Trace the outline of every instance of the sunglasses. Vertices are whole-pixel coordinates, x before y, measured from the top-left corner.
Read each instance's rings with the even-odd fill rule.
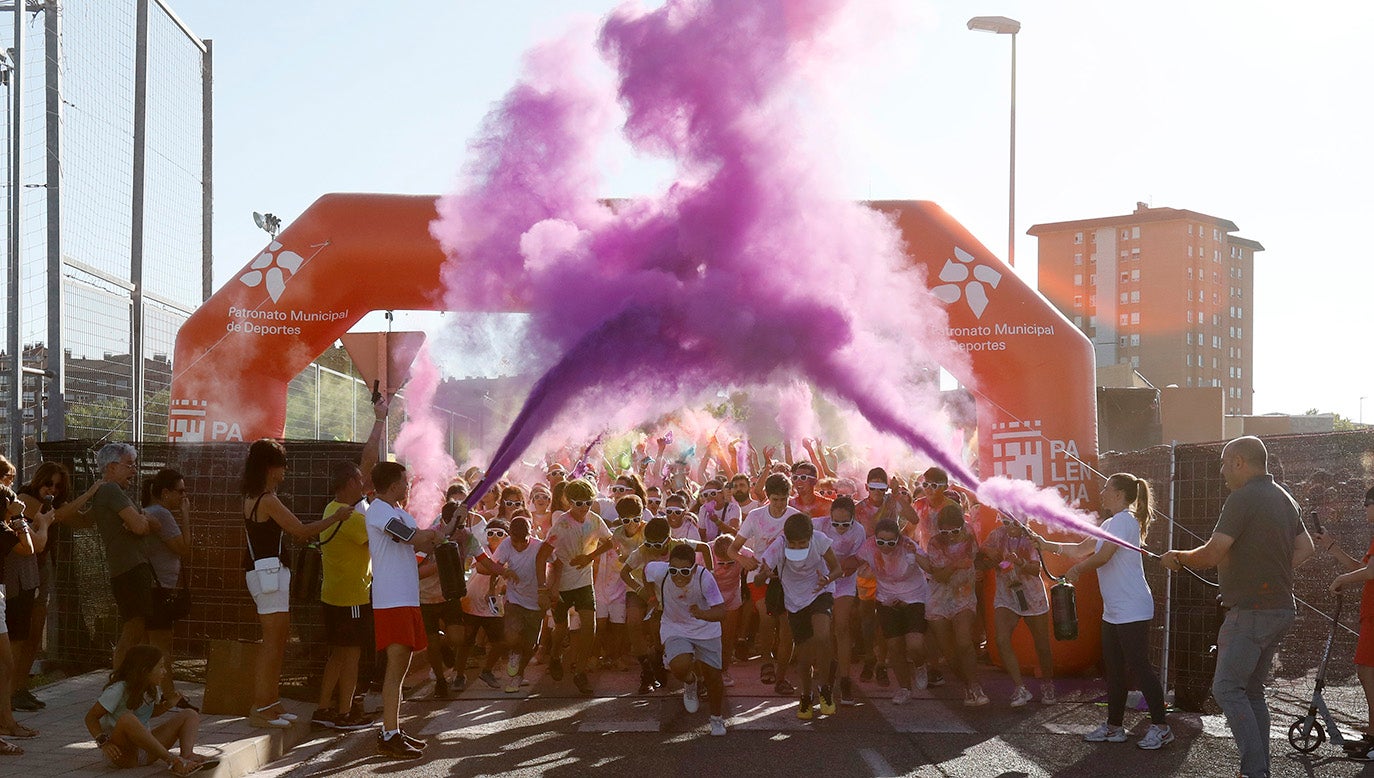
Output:
[[[613,493],[621,493],[630,492],[634,490],[630,487],[619,485],[613,485],[610,490]]]
[[[897,546],[899,541],[896,539],[890,539],[890,540],[879,538],[875,538],[875,541],[878,546],[885,547],[893,547]]]
[[[703,490],[700,495],[705,498],[712,498],[720,494],[720,490],[711,489],[707,490]]]
[[[540,493],[532,496],[531,500],[538,502],[547,502],[551,500],[551,497],[552,496]]]
[[[691,574],[695,569],[695,564],[685,568],[680,568],[672,566],[668,566],[668,573],[672,576],[686,576]]]
[[[659,505],[662,503],[662,499],[649,499],[647,502],[648,505]]]
[[[930,490],[943,490],[948,488],[948,483],[929,482],[922,484],[922,488]]]
[[[1019,522],[1013,519],[1002,518],[1000,521],[1002,525],[1008,527],[1019,526]]]
[[[588,500],[575,500],[570,502],[572,506],[579,507],[588,507],[592,505],[594,501]]]
[[[667,545],[668,541],[666,539],[662,541],[651,541],[645,540],[643,543],[644,546],[652,549],[662,549]]]
[[[939,529],[938,534],[942,535],[957,536],[963,532],[963,528],[956,528],[954,529]]]
[[[833,499],[837,496],[837,492],[830,490],[821,490],[819,493],[821,496],[827,499]]]
[[[509,507],[517,507],[523,505],[523,500],[502,500],[502,505]]]
[[[852,525],[853,521],[841,522],[832,522],[831,523],[833,527],[841,531],[845,531]]]
[[[642,517],[633,517],[622,521],[621,524],[639,524],[643,523]]]
[[[794,481],[817,481],[817,476],[808,474],[796,474],[792,476]]]
[[[509,533],[505,530],[496,528],[494,529],[490,529],[486,531],[486,536],[489,538],[502,538],[507,537]]]
[[[686,512],[686,508],[667,508],[664,512],[668,515],[680,515]]]

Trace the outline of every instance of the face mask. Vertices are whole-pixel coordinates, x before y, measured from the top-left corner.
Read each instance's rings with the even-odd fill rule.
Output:
[[[789,547],[785,548],[785,558],[790,561],[797,562],[803,562],[809,557],[810,547],[806,548],[793,548]]]

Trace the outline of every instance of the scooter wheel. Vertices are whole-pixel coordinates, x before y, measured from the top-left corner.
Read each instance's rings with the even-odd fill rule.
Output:
[[[1288,733],[1288,740],[1293,748],[1302,753],[1311,753],[1321,746],[1325,742],[1326,737],[1323,727],[1315,721],[1310,722],[1305,718],[1298,718],[1290,727]]]

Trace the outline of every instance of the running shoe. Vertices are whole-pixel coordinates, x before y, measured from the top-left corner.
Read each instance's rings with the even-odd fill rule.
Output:
[[[943,673],[939,670],[933,667],[928,670],[928,684],[929,688],[937,688],[945,685],[946,681]]]
[[[1138,748],[1149,750],[1156,750],[1170,743],[1175,739],[1170,726],[1164,725],[1158,725],[1152,724],[1144,735],[1137,743]]]
[[[890,685],[890,681],[888,673],[888,669],[886,665],[880,664],[875,668],[875,679],[878,685],[882,687],[887,687]]]
[[[799,702],[799,706],[797,714],[798,719],[805,720],[811,720],[813,717],[813,710],[812,701],[810,695],[802,695]]]
[[[560,658],[555,657],[549,660],[548,669],[549,676],[556,682],[562,680],[564,675],[564,670]]]
[[[698,688],[698,682],[684,683],[683,694],[683,706],[687,713],[695,713],[699,710],[700,700]]]
[[[349,714],[341,715],[336,718],[334,728],[340,731],[357,731],[370,728],[375,725],[375,721],[372,717],[360,714],[355,716],[350,712]]]
[[[924,691],[929,688],[929,676],[926,666],[922,665],[916,668],[914,681],[916,689]]]
[[[852,691],[852,683],[849,677],[842,677],[839,682],[839,703],[843,706],[851,706],[855,704]]]
[[[796,693],[796,688],[784,678],[779,678],[774,685],[775,693],[780,696],[790,696]]]
[[[735,681],[732,676],[728,671],[724,671],[726,672],[722,672],[722,685],[726,687],[732,687],[735,685]]]
[[[1114,726],[1107,724],[1103,724],[1084,736],[1085,742],[1109,742],[1118,743],[1127,741],[1127,734],[1124,728],[1120,726]]]
[[[776,682],[776,675],[775,666],[772,661],[766,661],[761,664],[760,671],[760,683],[767,685],[772,684]]]
[[[314,727],[320,727],[334,730],[337,726],[337,716],[332,709],[326,708],[317,708],[312,714],[310,724]]]
[[[592,688],[585,673],[580,671],[573,674],[573,682],[580,694],[587,695],[592,694]]]
[[[892,701],[893,705],[905,705],[911,700],[911,694],[910,690],[904,687],[899,687],[893,696]]]
[[[726,727],[723,716],[710,716],[709,720],[710,732],[711,736],[724,736],[726,733]]]
[[[377,754],[392,759],[411,760],[422,758],[423,754],[421,749],[410,744],[402,732],[398,732],[388,737],[379,734],[377,740]]]
[[[504,692],[512,694],[518,692],[523,678],[518,675],[509,679],[508,680],[504,688]]]
[[[484,670],[477,677],[491,689],[496,689],[500,688],[500,684],[491,670]]]
[[[989,704],[989,699],[981,688],[981,686],[975,685],[968,689],[966,696],[965,703],[966,707],[981,707]]]
[[[826,685],[819,688],[819,705],[820,713],[827,716],[834,715],[836,711],[836,706],[832,686]]]
[[[1017,708],[1024,706],[1033,700],[1033,696],[1025,686],[1018,686],[1010,702],[1010,707]]]
[[[428,744],[427,742],[406,732],[401,728],[400,733],[407,743],[414,747],[424,750]]]
[[[520,654],[516,652],[510,653],[506,667],[506,673],[508,677],[515,677],[521,674],[519,666],[520,660]]]
[[[434,689],[432,695],[432,699],[437,700],[447,700],[451,699],[451,694],[449,686],[442,676],[435,680]]]

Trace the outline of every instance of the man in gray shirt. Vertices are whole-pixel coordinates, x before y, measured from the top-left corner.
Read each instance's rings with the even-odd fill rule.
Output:
[[[156,525],[133,504],[126,491],[136,474],[136,451],[133,446],[122,443],[108,443],[97,452],[96,464],[104,480],[90,502],[89,514],[104,543],[112,590],[121,623],[121,633],[115,649],[112,666],[117,668],[129,648],[147,641],[146,619],[151,611],[154,576],[143,547],[143,538]]]
[[[1293,571],[1313,555],[1314,545],[1301,521],[1295,501],[1268,473],[1266,447],[1258,438],[1249,436],[1234,439],[1223,448],[1221,473],[1230,491],[1214,533],[1205,545],[1188,551],[1169,551],[1160,559],[1169,570],[1218,568],[1222,602],[1228,610],[1218,638],[1218,656],[1212,691],[1232,730],[1241,757],[1240,774],[1251,778],[1270,775],[1269,742],[1269,712],[1262,688],[1280,643],[1294,622]]]

